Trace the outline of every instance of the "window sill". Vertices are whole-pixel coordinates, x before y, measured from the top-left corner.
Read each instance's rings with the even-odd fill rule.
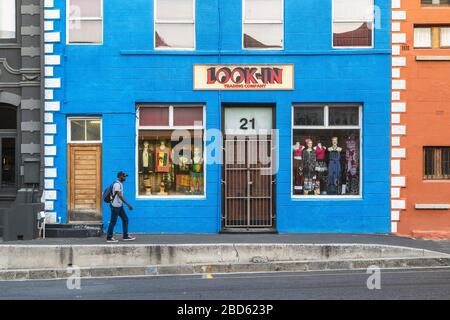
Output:
[[[156,201],[179,201],[206,200],[206,195],[200,195],[198,196],[138,196],[137,195],[136,200],[141,201],[145,201],[149,200]]]
[[[362,195],[357,196],[353,196],[347,195],[349,196],[341,195],[324,195],[318,196],[310,195],[306,196],[298,195],[291,195],[291,199],[294,201],[327,201],[334,200],[332,201],[339,200],[347,201],[358,200],[363,200],[363,199]]]
[[[450,56],[416,56],[416,61],[450,61]]]
[[[415,204],[415,209],[418,210],[450,210],[450,204]]]

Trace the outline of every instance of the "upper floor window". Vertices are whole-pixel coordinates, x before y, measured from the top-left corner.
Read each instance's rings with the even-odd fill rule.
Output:
[[[448,5],[446,6],[450,5],[450,0],[421,0],[421,4],[424,5]]]
[[[195,0],[154,0],[155,24],[154,28],[155,32],[155,39],[154,45],[156,49],[178,49],[191,50],[195,49]]]
[[[414,29],[414,48],[420,48],[429,49],[450,48],[450,25],[448,26],[416,26]]]
[[[67,42],[70,44],[101,44],[103,40],[103,0],[68,0],[69,8],[67,15],[67,23],[68,27]]]
[[[16,0],[0,0],[0,39],[16,39]]]
[[[243,0],[243,49],[282,49],[284,41],[284,0]]]
[[[333,0],[333,47],[373,47],[374,7],[373,0]]]

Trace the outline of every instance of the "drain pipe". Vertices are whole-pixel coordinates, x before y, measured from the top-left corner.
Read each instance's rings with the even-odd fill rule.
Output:
[[[40,201],[45,201],[44,196],[44,187],[45,165],[45,140],[44,136],[45,132],[44,117],[45,119],[45,55],[44,26],[44,0],[40,0],[40,65],[40,76],[41,82],[40,91],[41,95],[40,100],[40,146],[41,144],[40,153],[40,183],[38,197],[40,196],[42,200]]]

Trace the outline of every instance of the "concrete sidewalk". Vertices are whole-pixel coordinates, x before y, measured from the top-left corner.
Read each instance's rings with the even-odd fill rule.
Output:
[[[393,236],[388,234],[362,234],[326,233],[322,234],[316,233],[288,234],[243,234],[236,233],[232,234],[222,234],[164,235],[134,234],[138,240],[134,242],[118,242],[121,244],[217,244],[225,243],[246,244],[322,244],[375,244],[416,248],[435,251],[450,254],[450,241],[436,241]],[[96,245],[105,244],[105,238],[99,238],[71,239],[63,238],[50,238],[27,241],[2,242],[0,239],[0,245]],[[118,235],[117,240],[122,238]]]
[[[80,268],[82,277],[164,275],[242,272],[305,271],[319,270],[362,269],[375,265],[384,268],[450,267],[450,241],[432,241],[404,238],[386,235],[338,234],[214,234],[212,235],[136,235],[139,239],[134,242],[126,242],[122,241],[118,244],[107,244],[104,238],[72,239],[51,239],[0,243],[0,280],[19,280],[63,278],[69,276],[67,269],[74,265]]]

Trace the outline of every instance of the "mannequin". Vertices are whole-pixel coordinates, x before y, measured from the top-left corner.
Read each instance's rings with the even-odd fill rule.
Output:
[[[154,170],[154,160],[153,147],[151,146],[150,145],[148,141],[143,142],[143,150],[141,156],[142,165],[141,168],[148,172],[153,172]]]
[[[156,149],[156,162],[157,160],[156,167],[156,172],[165,173],[171,172],[170,171],[170,148],[166,146],[164,141],[161,141],[160,145]]]
[[[140,149],[139,158],[139,168],[140,178],[143,184],[144,189],[146,195],[152,195],[153,173],[155,169],[154,156],[154,150],[148,141],[144,141]]]
[[[302,160],[302,152],[305,147],[301,145],[300,146],[300,142],[296,142],[296,143],[293,147],[293,155],[295,160]]]
[[[314,150],[316,154],[316,160],[317,160],[315,169],[317,173],[318,178],[316,182],[319,186],[315,189],[322,190],[322,194],[326,194],[326,189],[327,181],[326,183],[327,178],[326,173],[328,169],[325,160],[326,146],[325,148],[319,140],[318,145],[314,147]]]
[[[190,170],[192,162],[191,157],[191,151],[190,147],[183,147],[180,154],[178,155],[178,159],[176,169],[176,192],[184,194],[189,194],[191,190],[190,188],[191,182]]]
[[[159,195],[161,195],[165,196],[169,194],[165,191],[165,186],[164,182],[161,182],[160,186],[160,190],[158,194]]]
[[[194,147],[193,163],[191,173],[191,192],[194,194],[203,194],[203,162],[202,151],[200,148],[196,147],[195,149]]]
[[[332,141],[332,146],[328,148],[330,154],[330,158],[328,166],[328,194],[333,195],[337,195],[339,192],[339,188],[341,184],[341,156],[342,148],[338,146],[338,138],[333,136]]]
[[[294,194],[300,194],[303,189],[303,168],[302,153],[305,147],[300,144],[301,143],[297,141],[293,147],[293,156],[294,162],[293,160],[294,173],[293,178],[294,176],[294,187],[293,185],[294,190]]]
[[[311,139],[306,139],[306,148],[302,151],[303,165],[303,172],[304,178],[303,191],[304,195],[308,195],[310,191],[314,191],[317,195],[316,174],[315,170],[316,166],[316,154],[313,148],[313,143]]]

